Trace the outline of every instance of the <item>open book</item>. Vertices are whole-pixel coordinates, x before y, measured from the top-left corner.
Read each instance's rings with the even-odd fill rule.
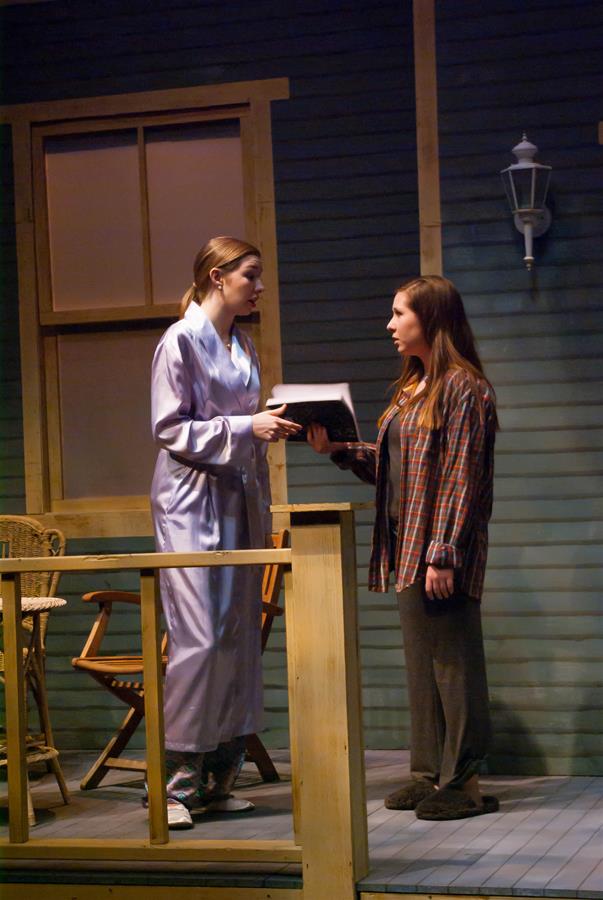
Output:
[[[280,384],[274,386],[271,397],[266,404],[270,410],[286,403],[287,408],[283,417],[304,426],[298,434],[290,437],[286,440],[305,443],[307,426],[314,421],[321,424],[326,428],[330,441],[360,441],[360,436],[348,383],[332,383],[330,384]]]

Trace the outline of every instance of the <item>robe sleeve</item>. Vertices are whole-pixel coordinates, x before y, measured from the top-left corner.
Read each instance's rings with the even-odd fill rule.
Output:
[[[270,510],[271,500],[271,491],[269,467],[267,458],[268,444],[267,442],[259,440],[255,442],[256,452],[256,461],[258,485],[260,493],[260,499],[262,519],[264,524],[264,535],[272,533],[272,514]]]
[[[253,444],[252,419],[250,415],[220,415],[207,420],[201,420],[193,417],[193,388],[191,377],[194,370],[190,356],[192,349],[187,335],[183,332],[167,332],[157,348],[153,361],[151,398],[153,438],[159,446],[190,461],[212,465],[240,465],[249,462]]]

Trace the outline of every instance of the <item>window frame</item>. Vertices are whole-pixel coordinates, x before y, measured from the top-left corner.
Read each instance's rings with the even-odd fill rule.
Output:
[[[232,119],[240,121],[246,238],[261,249],[265,266],[262,311],[248,318],[262,366],[263,398],[266,389],[282,380],[282,373],[270,102],[289,97],[288,78],[257,81],[19,105],[0,109],[0,121],[12,125],[19,302],[26,510],[49,525],[61,528],[70,537],[133,536],[152,534],[148,496],[126,496],[68,499],[62,497],[61,431],[57,355],[57,336],[67,330],[131,321],[143,324],[165,323],[177,316],[178,303],[152,305],[147,277],[150,248],[145,245],[145,306],[53,311],[48,278],[50,267],[43,140],[48,136],[130,128],[137,130],[140,159],[144,127]],[[286,503],[286,466],[283,442],[268,448],[274,502]]]

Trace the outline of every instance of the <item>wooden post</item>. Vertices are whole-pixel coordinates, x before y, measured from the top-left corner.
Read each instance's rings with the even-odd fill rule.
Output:
[[[413,0],[417,152],[420,246],[421,275],[442,275],[442,242],[439,160],[436,53],[435,26],[435,0]]]
[[[298,791],[301,801],[300,833],[302,848],[304,896],[316,900],[356,900],[356,881],[368,873],[368,850],[358,642],[354,513],[352,504],[324,504],[286,507],[291,514],[291,534],[293,593],[286,597],[289,670],[295,681],[292,687],[295,696],[294,715],[297,723],[292,734],[294,799]]]
[[[45,461],[46,441],[44,418],[43,378],[40,329],[38,321],[36,243],[34,227],[31,131],[29,122],[17,120],[12,123],[12,134],[14,167],[15,219],[17,247],[19,298],[20,357],[23,376],[22,406],[23,416],[26,510],[28,514],[39,514],[48,508],[48,487]]]
[[[5,704],[8,780],[9,840],[14,843],[26,843],[29,837],[28,816],[28,783],[25,748],[26,728],[25,694],[23,668],[23,641],[21,619],[21,579],[18,573],[2,574],[3,621],[5,665]]]
[[[278,269],[271,119],[271,103],[269,99],[255,98],[251,104],[253,131],[253,160],[255,196],[254,210],[255,238],[261,251],[264,264],[263,277],[266,288],[261,304],[260,341],[259,351],[263,386],[269,390],[283,380]],[[278,504],[285,504],[287,500],[287,481],[285,441],[268,444],[268,458],[273,501]],[[288,527],[288,520],[277,514],[274,520],[274,528]]]
[[[156,572],[151,569],[142,569],[140,575],[142,648],[144,671],[144,677],[147,777],[149,808],[149,834],[151,844],[164,844],[169,842],[165,773],[162,666],[159,595]]]
[[[300,754],[301,750],[298,731],[301,726],[296,709],[296,697],[297,681],[295,669],[295,656],[292,650],[295,627],[292,570],[287,570],[284,574],[285,608],[286,640],[288,649],[287,656],[288,703],[290,756],[291,762],[291,781],[294,840],[297,845],[301,845],[302,838],[301,831],[301,775],[303,768]]]

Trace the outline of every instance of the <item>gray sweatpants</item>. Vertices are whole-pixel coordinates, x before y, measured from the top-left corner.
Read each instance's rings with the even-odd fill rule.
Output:
[[[444,600],[429,600],[424,593],[423,581],[412,585],[397,595],[404,643],[411,724],[411,774],[413,778],[458,788],[479,770],[488,747],[490,736],[489,706],[479,602],[461,594]]]

